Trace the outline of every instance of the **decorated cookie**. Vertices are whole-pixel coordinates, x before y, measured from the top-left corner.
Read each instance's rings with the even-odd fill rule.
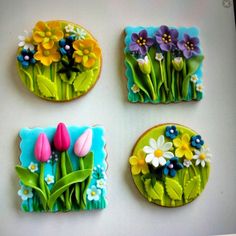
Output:
[[[202,66],[203,56],[201,50],[200,43],[198,35],[199,33],[197,29],[193,27],[189,28],[176,28],[163,25],[159,27],[127,27],[125,30],[125,57],[126,75],[128,83],[128,99],[130,102],[153,103],[165,103],[196,100],[201,100],[203,95],[202,74],[201,70]]]
[[[36,95],[48,100],[57,101],[68,101],[79,97],[87,93],[95,84],[99,77],[100,73],[102,60],[101,55],[101,50],[97,42],[89,32],[80,26],[75,24],[64,21],[50,21],[46,22],[38,21],[31,32],[24,31],[24,35],[18,37],[19,39],[17,55],[17,65],[20,78],[27,88]]]
[[[192,201],[199,196],[205,187],[209,177],[211,153],[200,135],[194,131],[184,126],[176,124],[164,124],[154,127],[145,132],[138,140],[135,145],[129,160],[132,176],[135,184],[143,196],[152,202],[161,206],[170,207],[175,207],[184,205]]]
[[[90,127],[82,127],[72,126],[66,127],[63,123],[59,123],[57,127],[37,128],[31,129],[25,128],[20,131],[20,136],[21,140],[20,145],[21,152],[20,159],[20,165],[16,165],[16,171],[20,181],[20,187],[18,194],[22,200],[21,209],[26,212],[51,212],[84,210],[101,209],[106,207],[106,170],[107,166],[105,161],[106,157],[104,136],[104,132],[103,128],[98,126]]]

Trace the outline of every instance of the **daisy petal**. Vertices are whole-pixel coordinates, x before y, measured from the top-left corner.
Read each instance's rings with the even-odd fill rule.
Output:
[[[199,155],[195,155],[194,154],[193,159],[198,159]]]
[[[143,149],[144,152],[149,154],[154,152],[153,148],[152,148],[149,146],[145,146]]]
[[[152,164],[154,167],[158,167],[159,165],[159,159],[161,158],[153,158],[152,163]]]
[[[170,142],[166,142],[162,147],[162,151],[164,151],[164,152],[169,150],[171,148],[173,144]]]
[[[200,164],[201,160],[199,159],[197,159],[195,164],[196,166]]]
[[[162,147],[165,141],[164,136],[165,135],[161,135],[161,137],[160,135],[157,141],[157,147]]]
[[[164,152],[163,157],[168,158],[169,159],[174,157],[174,154],[171,152]]]
[[[160,165],[163,166],[166,164],[166,160],[162,157],[160,157],[159,160]]]
[[[154,158],[154,155],[152,154],[148,154],[145,159],[146,163],[150,163]]]
[[[25,42],[24,41],[20,41],[18,44],[19,47],[21,47],[25,45]]]
[[[157,149],[157,145],[156,141],[152,138],[149,140],[149,144],[154,150]]]
[[[201,166],[204,167],[205,167],[205,161],[203,159],[201,162]]]

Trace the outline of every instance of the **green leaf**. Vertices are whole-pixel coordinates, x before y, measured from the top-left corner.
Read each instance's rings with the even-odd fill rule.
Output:
[[[71,173],[73,170],[72,164],[70,158],[68,154],[68,152],[66,152],[66,161],[65,159],[66,165],[66,170],[67,174]]]
[[[92,169],[85,169],[83,170],[79,170],[71,173],[63,177],[55,184],[51,190],[51,195],[49,200],[48,203],[49,208],[52,209],[55,202],[60,195],[65,191],[73,184],[77,183],[82,182],[92,173]]]
[[[90,87],[93,79],[94,73],[93,75],[93,70],[89,70],[85,71],[81,73],[79,73],[73,83],[74,88],[75,92],[83,92],[87,91]]]
[[[80,205],[80,184],[76,183],[75,186],[75,196],[77,204]]]
[[[94,161],[94,157],[92,152],[89,152],[84,158],[84,168],[87,169],[92,169],[93,171]],[[83,192],[83,200],[86,204],[86,195],[87,189],[90,183],[91,179],[91,175],[89,175],[87,179],[85,181]]]
[[[33,84],[33,79],[30,73],[25,70],[22,68],[20,68],[20,72],[21,71],[25,74],[29,81],[30,85],[29,87],[30,91],[32,91],[33,93],[34,89]]]
[[[182,88],[182,93],[183,97],[187,97],[189,89],[189,84],[191,76],[197,71],[201,64],[204,58],[203,54],[198,56],[195,56],[187,60],[186,61],[187,69],[188,73],[184,79],[183,81]]]
[[[140,78],[144,78],[139,75],[141,74],[136,73],[135,67],[137,67],[137,63],[135,59],[128,53],[126,53],[126,61],[131,70],[134,82],[146,95],[150,98],[149,92],[147,91],[146,86],[142,79]]]
[[[170,178],[166,178],[165,185],[167,193],[172,200],[181,200],[182,198],[183,190],[181,185],[175,180]]]
[[[200,193],[200,189],[201,179],[199,175],[198,175],[194,177],[189,180],[184,187],[184,192],[185,200],[192,200]]]
[[[152,186],[151,179],[146,179],[148,180],[145,180],[144,184],[146,192],[148,196],[148,199],[151,203],[152,200],[158,200],[162,201],[163,199],[164,192],[164,188],[160,182],[158,181],[156,182],[154,186]]]
[[[48,98],[50,97],[55,98],[57,94],[57,89],[54,83],[45,76],[38,74],[37,77],[37,81],[38,87],[42,95]]]
[[[28,169],[21,166],[16,166],[16,171],[18,175],[18,176],[23,184],[34,189],[38,195],[40,199],[43,206],[44,210],[46,210],[47,201],[47,197],[43,191],[38,187],[39,177],[37,173],[34,173],[32,172]]]

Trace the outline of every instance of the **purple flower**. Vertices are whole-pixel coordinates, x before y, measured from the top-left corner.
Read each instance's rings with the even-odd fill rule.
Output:
[[[187,34],[184,34],[184,39],[178,42],[177,45],[179,49],[183,52],[185,58],[189,59],[190,58],[195,55],[198,55],[200,52],[200,50],[198,46],[199,42],[199,39],[196,37],[191,37]]]
[[[169,29],[167,26],[163,25],[162,25],[155,35],[157,43],[159,44],[160,48],[164,51],[169,51],[174,48],[175,48],[177,41],[178,35],[178,31],[175,29]]]
[[[152,38],[148,38],[147,31],[145,30],[143,30],[138,33],[139,34],[133,33],[131,37],[132,42],[130,43],[129,48],[131,52],[140,53],[138,54],[145,56],[147,52],[149,47],[153,45],[154,41]]]

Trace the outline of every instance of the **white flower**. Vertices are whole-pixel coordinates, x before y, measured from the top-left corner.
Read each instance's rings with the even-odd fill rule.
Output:
[[[74,30],[74,34],[76,37],[76,39],[81,40],[85,39],[85,38],[87,34],[85,30],[81,28],[76,28],[75,32]]]
[[[196,74],[195,74],[191,76],[191,82],[196,83],[198,80],[198,78]]]
[[[184,159],[183,165],[188,168],[192,163],[190,160],[186,159]]]
[[[33,197],[32,188],[25,186],[22,185],[20,190],[18,190],[18,194],[21,198],[23,200],[28,200],[26,199],[31,198]]]
[[[32,172],[34,172],[38,171],[38,164],[33,162],[32,161],[28,167],[28,169]]]
[[[54,176],[49,174],[47,174],[47,177],[46,175],[45,180],[47,184],[51,184],[54,183]]]
[[[152,137],[149,141],[149,145],[151,146],[145,146],[143,149],[144,152],[147,153],[145,160],[147,163],[151,163],[154,167],[163,166],[167,163],[166,162],[165,158],[171,159],[170,158],[174,157],[174,153],[167,151],[171,149],[173,144],[170,142],[166,142],[165,144],[165,139],[163,135],[160,135],[156,142]]]
[[[28,49],[32,51],[33,49],[34,51],[34,45],[32,43],[32,34],[25,30],[25,32],[24,30],[25,35],[22,35],[18,36],[19,41],[18,45],[19,47],[23,47],[24,49],[28,50]]]
[[[146,57],[145,55],[144,59],[142,58],[137,59],[138,64],[141,71],[145,74],[150,74],[151,70],[151,66],[150,62],[147,55]]]
[[[201,83],[200,83],[196,85],[196,90],[199,92],[203,92],[203,87]]]
[[[162,53],[156,53],[155,57],[156,61],[157,59],[160,63],[163,59],[164,58]]]
[[[195,165],[198,166],[201,162],[201,166],[204,167],[205,167],[206,162],[210,162],[210,157],[211,159],[212,155],[210,152],[209,148],[208,148],[204,146],[203,147],[202,145],[201,150],[196,150],[196,149],[194,150],[195,154],[192,158],[196,160]]]
[[[139,87],[135,84],[133,84],[133,87],[132,85],[131,89],[133,92],[134,93],[138,93],[140,91]]]
[[[103,189],[105,186],[105,180],[104,179],[101,179],[97,180],[97,187],[101,189]]]
[[[65,25],[65,30],[67,33],[74,32],[74,26],[70,24],[69,23],[66,27]]]
[[[95,200],[93,201],[98,201],[101,193],[101,190],[95,187],[97,186],[94,185],[90,188],[92,189],[87,189],[87,196],[89,201]]]

